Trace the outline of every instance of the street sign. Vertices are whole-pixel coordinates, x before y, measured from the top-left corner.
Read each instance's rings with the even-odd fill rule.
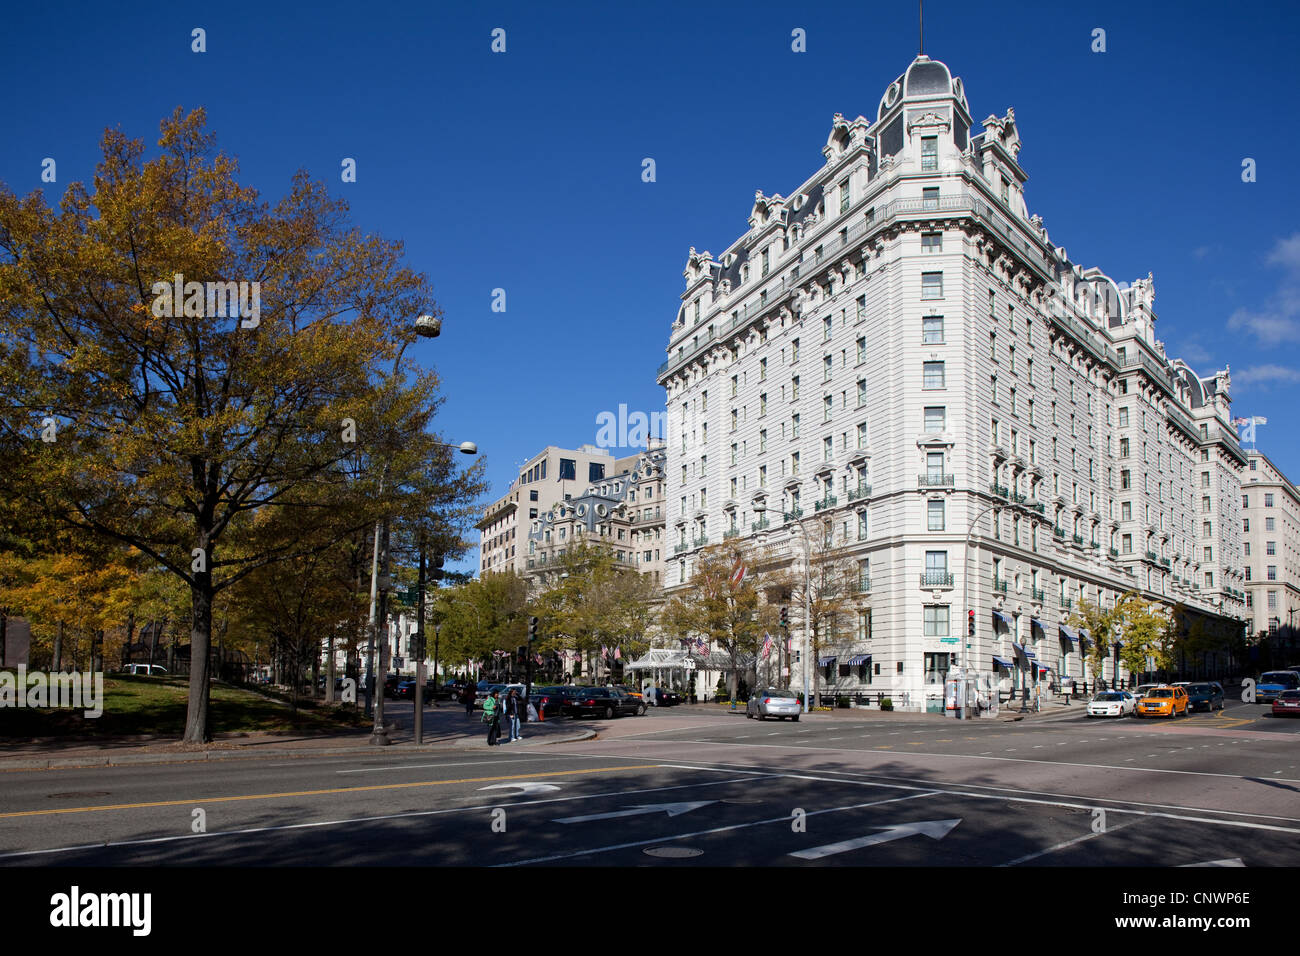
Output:
[[[941,643],[950,644],[957,643],[959,638],[951,637],[949,638],[941,638],[940,641]]]

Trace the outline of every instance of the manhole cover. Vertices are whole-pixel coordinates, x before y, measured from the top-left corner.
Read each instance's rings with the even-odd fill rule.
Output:
[[[57,798],[61,799],[74,798],[86,798],[110,795],[108,791],[75,791],[69,792],[54,793],[46,796],[49,798]]]
[[[647,855],[658,858],[679,859],[697,857],[702,855],[703,851],[695,848],[672,846],[649,847],[643,851]]]

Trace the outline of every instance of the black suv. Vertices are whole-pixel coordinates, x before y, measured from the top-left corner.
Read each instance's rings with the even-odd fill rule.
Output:
[[[627,692],[614,687],[587,687],[577,688],[577,693],[567,699],[564,705],[564,712],[567,716],[574,717],[593,715],[608,719],[616,716],[635,715],[645,707],[645,703],[641,698],[633,697]]]
[[[1216,682],[1183,682],[1182,684],[1188,695],[1188,710],[1195,710],[1203,708],[1208,711],[1223,710],[1224,706],[1224,692],[1222,686]]]

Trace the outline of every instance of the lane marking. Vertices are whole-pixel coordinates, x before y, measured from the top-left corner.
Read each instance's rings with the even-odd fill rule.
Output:
[[[1082,836],[1063,842],[1039,851],[1022,856],[1002,864],[998,864],[998,868],[1012,867],[1074,845],[1082,843],[1099,836],[1118,831],[1139,822],[1135,820],[1110,827],[1103,831],[1095,833],[1091,832]]]
[[[406,811],[398,813],[304,823],[247,828],[235,830],[108,842],[2,853],[0,859],[129,846],[173,842],[182,840],[243,835],[313,828],[481,811],[494,809],[499,804],[495,802],[471,807],[459,807],[422,811]],[[747,782],[754,777],[774,777],[779,775],[764,771],[738,769],[730,772],[747,775],[735,779],[582,795],[577,795],[513,802],[509,805],[513,808],[590,799],[619,798],[635,795]],[[702,768],[670,764],[658,764],[654,767],[697,770]],[[641,769],[636,766],[616,769]]]
[[[1058,767],[1077,767],[1087,769],[1118,770],[1140,773],[1153,773],[1213,777],[1235,780],[1258,781],[1264,778],[1245,774],[1232,774],[1147,767],[1137,768],[1123,768],[1116,765],[1104,765],[1067,761],[1047,760],[933,752],[911,752],[898,756],[917,757],[936,757],[954,760],[983,760],[1027,763]],[[664,744],[688,743],[722,747],[729,746],[748,748],[770,749],[781,745],[755,743],[740,745],[701,740],[697,741],[663,741]],[[843,748],[830,748],[811,746],[799,746],[800,751],[821,751],[845,754],[864,755],[865,751]],[[1300,779],[1285,778],[1282,782],[1300,784]],[[892,749],[887,747],[878,747],[874,749]],[[649,741],[644,743],[653,744],[658,742]],[[1007,753],[1016,749],[1008,748]]]
[[[259,794],[251,794],[123,804],[19,811],[0,813],[0,819],[120,810],[259,800],[390,790],[522,779],[529,777],[548,777],[604,773],[633,769],[657,769],[660,764],[649,764],[638,767],[617,767],[582,769],[438,781],[411,782],[391,784]]]
[[[383,767],[366,768],[334,771],[335,773],[342,774],[382,772],[433,768],[438,769],[449,767],[497,765],[511,763],[544,761],[549,758],[541,757],[531,757],[529,758],[513,758],[499,761],[491,760],[463,763],[427,764],[418,765]]]
[[[620,844],[574,851],[550,856],[506,863],[496,864],[495,868],[503,868],[545,863],[576,857],[625,849],[657,843],[664,843],[774,823],[789,823],[792,818],[788,814],[774,818],[713,828],[689,833],[666,836]],[[806,812],[805,816],[810,817],[830,813],[861,809],[920,798],[934,794],[926,792],[860,804]]]

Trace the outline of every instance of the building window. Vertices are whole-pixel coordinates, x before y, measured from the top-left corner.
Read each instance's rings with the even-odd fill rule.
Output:
[[[833,324],[833,317],[829,315],[823,318],[824,341],[828,341],[832,338]]]
[[[850,204],[850,192],[849,181],[847,180],[839,185],[840,201],[840,213],[842,214],[848,211]]]
[[[929,210],[937,210],[939,207],[939,187],[927,187],[922,189],[923,208]]]
[[[823,402],[823,407],[824,415],[823,419],[824,423],[828,423],[832,420],[833,402],[833,397],[830,395],[825,395]]]
[[[867,388],[867,383],[865,379],[859,379],[857,383],[857,406],[861,407],[866,404]]]
[[[921,171],[938,171],[938,137],[931,136],[921,138]]]
[[[799,393],[800,377],[796,375],[791,378],[791,401],[798,401]]]
[[[859,541],[865,540],[868,535],[868,519],[866,510],[857,511],[857,536]]]
[[[858,423],[856,431],[857,435],[857,449],[865,449],[867,446],[867,424],[864,422]]]
[[[823,378],[824,382],[828,381],[832,378],[833,366],[832,356],[828,355],[823,358],[823,369],[824,373]]]
[[[921,300],[943,299],[943,272],[922,273],[922,287]]]
[[[943,388],[945,383],[944,362],[940,361],[923,362],[923,388],[930,389]]]
[[[921,247],[923,252],[933,253],[942,251],[942,242],[943,234],[940,232],[930,232],[921,234]]]
[[[857,364],[863,364],[866,360],[866,341],[865,337],[857,339],[856,345],[857,347]]]
[[[923,344],[944,344],[944,321],[942,316],[927,316],[922,318]]]
[[[949,633],[949,608],[945,606],[935,606],[929,605],[924,607],[924,637],[947,637]],[[927,654],[926,658],[938,657],[947,658],[946,654],[933,655]]]
[[[1270,493],[1266,493],[1264,496],[1264,508],[1270,508],[1274,507],[1274,495]]]
[[[1271,517],[1265,517],[1265,531],[1275,531],[1275,519]]]
[[[792,438],[795,439],[799,438],[800,426],[800,417],[798,414],[794,414],[791,421],[792,427]]]
[[[924,412],[924,431],[927,433],[939,433],[944,431],[946,427],[946,408],[942,406],[937,406],[933,407],[925,407]]]
[[[1269,591],[1267,594],[1267,608],[1271,611],[1277,609],[1278,602],[1277,601],[1277,591]]]
[[[927,501],[927,508],[928,530],[933,531],[941,531],[945,530],[945,503],[942,499],[932,500]]]

